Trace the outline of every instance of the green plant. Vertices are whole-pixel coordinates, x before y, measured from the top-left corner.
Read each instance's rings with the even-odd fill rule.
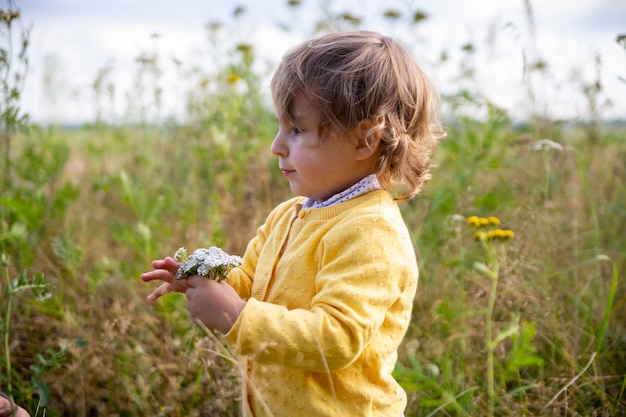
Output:
[[[0,332],[2,335],[2,344],[4,352],[2,359],[2,367],[5,371],[0,374],[0,382],[6,385],[8,393],[13,403],[13,398],[15,387],[14,380],[15,376],[12,367],[11,348],[10,343],[12,315],[14,310],[14,302],[19,293],[29,290],[37,300],[42,300],[50,296],[53,286],[49,283],[45,281],[43,274],[39,274],[29,278],[24,270],[17,278],[11,279],[9,270],[10,264],[10,259],[7,254],[1,253],[0,267],[2,268],[3,280],[0,286],[0,300],[2,300],[2,318],[0,318]],[[47,401],[49,394],[46,386],[37,379],[36,384],[39,395],[44,405]]]
[[[541,153],[543,163],[545,171],[545,188],[543,196],[545,200],[550,200],[550,190],[552,178],[552,173],[551,158],[553,152],[559,152],[563,151],[563,146],[558,143],[553,141],[549,139],[542,139],[533,144],[532,149],[537,152]]]
[[[515,236],[511,230],[496,228],[500,223],[499,219],[493,216],[488,218],[472,216],[467,219],[468,225],[477,229],[474,233],[474,239],[480,242],[486,257],[486,261],[476,261],[473,268],[490,280],[490,287],[488,293],[488,300],[485,315],[486,380],[485,378],[488,405],[487,414],[491,416],[495,415],[497,397],[500,387],[495,376],[495,349],[508,339],[513,339],[514,347],[506,364],[507,370],[503,378],[497,380],[506,380],[507,374],[517,376],[518,370],[523,367],[541,365],[544,361],[535,354],[536,348],[531,344],[535,333],[533,324],[520,326],[520,313],[513,313],[509,324],[499,332],[494,332],[493,318],[497,295],[501,264],[506,258],[507,243]]]
[[[407,415],[434,416],[443,411],[460,416],[471,416],[471,404],[474,399],[475,392],[479,390],[478,386],[464,388],[464,376],[462,372],[456,372],[452,363],[446,359],[441,359],[439,365],[432,363],[424,363],[416,356],[415,352],[408,350],[406,354],[406,364],[397,363],[393,375],[408,393],[428,393],[413,402],[418,406],[412,405],[411,410]]]
[[[0,9],[0,136],[2,143],[2,168],[0,173],[2,177],[0,184],[0,195],[4,195],[11,182],[11,173],[12,137],[18,128],[26,123],[27,116],[23,114],[19,106],[20,97],[28,67],[28,57],[27,52],[30,39],[30,32],[21,25],[21,14],[14,1],[8,0],[6,9]],[[17,52],[14,38],[15,30],[20,37]],[[3,222],[2,210],[0,210],[0,222]]]

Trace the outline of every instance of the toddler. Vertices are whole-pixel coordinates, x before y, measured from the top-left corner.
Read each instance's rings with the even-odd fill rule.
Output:
[[[391,375],[397,359],[397,349],[408,327],[418,279],[415,251],[396,201],[413,198],[428,180],[431,156],[442,133],[437,122],[436,109],[438,95],[411,53],[397,42],[376,32],[359,31],[330,34],[304,43],[285,53],[270,84],[279,127],[271,149],[295,197],[275,207],[246,248],[242,265],[231,270],[226,281],[218,282],[196,276],[183,280],[173,280],[179,264],[172,257],[152,262],[154,270],[141,275],[144,281],[160,280],[165,282],[147,297],[152,301],[171,291],[186,292],[190,317],[221,333],[234,351],[246,358],[248,378],[244,407],[246,415],[286,417],[303,416],[402,416],[407,395]]]

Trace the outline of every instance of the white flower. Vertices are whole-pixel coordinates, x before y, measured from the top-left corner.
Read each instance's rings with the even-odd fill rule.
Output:
[[[532,149],[536,151],[540,151],[544,150],[546,151],[553,150],[562,151],[564,147],[560,144],[549,139],[543,139],[538,141],[532,145]]]
[[[227,277],[229,270],[242,264],[242,258],[238,256],[229,255],[217,247],[214,246],[207,249],[203,248],[195,250],[192,255],[187,257],[187,253],[185,248],[180,248],[175,255],[175,259],[181,263],[176,275],[176,279],[184,279],[192,275],[200,275],[214,280],[221,281]]]
[[[188,258],[188,256],[187,251],[185,247],[181,247],[176,251],[174,255],[174,259],[179,262],[183,262],[187,260]]]

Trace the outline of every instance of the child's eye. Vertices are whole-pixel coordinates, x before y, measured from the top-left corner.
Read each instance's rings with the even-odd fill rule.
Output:
[[[301,134],[303,133],[302,129],[295,127],[291,127],[291,133],[296,136]]]

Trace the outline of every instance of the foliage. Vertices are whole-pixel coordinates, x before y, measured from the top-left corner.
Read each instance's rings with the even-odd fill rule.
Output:
[[[238,415],[240,366],[219,340],[188,322],[183,298],[172,294],[152,306],[144,300],[150,290],[138,278],[153,259],[173,253],[177,248],[218,246],[230,253],[242,254],[250,237],[272,207],[290,194],[269,149],[277,123],[262,92],[263,76],[257,69],[254,46],[244,42],[225,42],[233,37],[226,26],[209,26],[212,50],[225,53],[217,72],[179,63],[181,74],[194,85],[188,96],[187,117],[183,122],[161,114],[160,58],[151,52],[138,61],[136,102],[128,103],[136,121],[108,126],[99,112],[93,124],[74,129],[15,124],[18,119],[3,118],[10,158],[3,158],[3,191],[0,197],[0,250],[3,254],[1,290],[3,353],[0,383],[34,415],[59,416],[111,415],[230,416]],[[624,315],[626,284],[619,274],[626,270],[626,202],[624,127],[598,125],[591,140],[588,125],[545,120],[532,113],[527,125],[514,125],[507,113],[473,89],[471,53],[478,46],[468,42],[459,49],[469,61],[458,76],[458,92],[444,96],[448,137],[438,149],[433,180],[421,196],[401,206],[416,245],[420,266],[420,282],[411,324],[394,374],[409,394],[406,416],[557,415],[617,416],[626,413],[626,321]],[[496,230],[516,232],[505,247],[481,234],[476,242],[466,223],[474,213],[503,220]],[[359,27],[363,23],[359,14],[328,9],[314,31]],[[384,10],[388,22],[415,31],[428,16],[422,11]],[[2,105],[19,115],[18,97],[4,94]],[[96,95],[103,95],[104,74],[94,86]],[[241,19],[246,9],[237,8],[233,19]],[[298,14],[299,1],[287,3]]]

